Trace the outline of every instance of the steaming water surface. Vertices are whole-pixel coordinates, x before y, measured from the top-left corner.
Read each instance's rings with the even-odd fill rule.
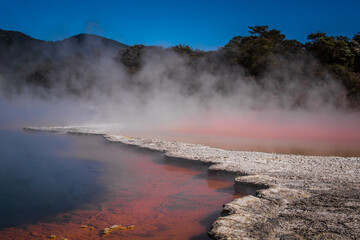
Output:
[[[105,238],[110,239],[118,239],[122,237],[130,239],[208,239],[206,233],[212,221],[218,217],[224,203],[231,201],[234,197],[241,196],[241,193],[234,194],[232,177],[208,173],[206,165],[183,160],[167,159],[160,153],[130,148],[114,143],[110,143],[98,136],[75,136],[55,134],[38,134],[19,131],[9,131],[1,130],[0,135],[0,239],[42,239],[55,234],[57,238],[82,239],[101,239],[101,229],[117,224],[137,226],[134,230],[116,231]],[[79,228],[84,224],[95,228],[93,230]]]
[[[340,114],[336,118],[332,115],[321,113],[316,114],[312,113],[264,111],[260,112],[253,111],[238,115],[234,114],[228,115],[214,115],[208,114],[204,116],[192,116],[191,118],[176,122],[153,129],[137,130],[139,129],[128,130],[120,129],[119,134],[135,137],[150,138],[201,144],[224,149],[246,151],[253,151],[308,155],[343,156],[360,156],[360,115],[356,114]],[[108,132],[113,133],[114,129]]]

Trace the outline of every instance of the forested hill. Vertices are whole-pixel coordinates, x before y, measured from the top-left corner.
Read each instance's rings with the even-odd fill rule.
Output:
[[[304,44],[296,40],[287,40],[284,34],[277,30],[273,29],[269,30],[269,26],[256,26],[254,27],[249,27],[250,36],[237,36],[233,38],[223,47],[213,53],[213,55],[227,65],[232,67],[241,66],[245,71],[245,75],[260,81],[270,72],[273,79],[281,87],[282,82],[291,81],[299,76],[306,80],[302,83],[306,85],[308,81],[327,80],[326,74],[329,74],[336,79],[345,87],[347,96],[350,102],[355,106],[359,107],[360,99],[360,32],[354,35],[352,39],[342,36],[328,36],[322,32],[312,33],[307,36],[308,41]],[[206,57],[207,53],[194,50],[186,45],[174,46],[174,48],[178,53],[194,57],[202,56]],[[287,75],[280,72],[290,70]]]
[[[215,51],[203,51],[194,49],[185,44],[167,48],[140,45],[128,46],[115,41],[94,35],[81,34],[56,42],[37,40],[19,32],[0,30],[0,78],[2,90],[8,95],[19,92],[28,87],[50,91],[54,88],[61,86],[65,89],[62,93],[81,95],[90,89],[104,87],[106,75],[100,77],[96,73],[109,66],[103,64],[111,62],[111,68],[118,68],[127,73],[125,78],[123,74],[117,78],[112,75],[112,84],[116,83],[129,89],[141,86],[144,90],[152,84],[138,76],[151,63],[158,68],[162,63],[167,81],[175,82],[181,86],[186,95],[198,95],[203,89],[203,82],[198,79],[206,74],[214,79],[213,90],[223,95],[232,94],[239,81],[247,81],[261,88],[271,91],[276,95],[289,90],[290,83],[296,80],[296,86],[300,89],[290,105],[294,107],[303,105],[303,97],[314,84],[320,86],[330,81],[336,81],[346,91],[328,96],[329,100],[335,103],[345,97],[350,107],[357,109],[360,105],[360,33],[354,35],[351,39],[343,36],[329,36],[322,32],[310,33],[307,42],[303,44],[296,40],[288,40],[286,36],[276,29],[271,29],[267,26],[249,27],[249,36],[237,36],[233,38],[224,46]]]
[[[58,60],[67,57],[81,54],[86,55],[96,54],[97,52],[106,51],[115,53],[120,48],[124,48],[129,46],[113,40],[90,34],[81,34],[59,41],[52,42],[35,39],[22,33],[14,31],[6,31],[0,29],[0,63],[4,66],[16,67],[16,65],[32,62]]]

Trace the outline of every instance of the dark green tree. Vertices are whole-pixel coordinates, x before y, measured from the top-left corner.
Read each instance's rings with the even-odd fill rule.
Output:
[[[230,40],[228,44],[226,44],[224,48],[227,52],[229,62],[237,63],[242,66],[248,71],[249,75],[259,76],[266,72],[270,65],[276,64],[281,65],[280,61],[282,61],[279,57],[291,58],[292,57],[303,52],[303,45],[299,42],[295,40],[285,40],[285,36],[279,30],[273,29],[269,30],[269,26],[253,26],[249,27],[250,36],[237,36]]]

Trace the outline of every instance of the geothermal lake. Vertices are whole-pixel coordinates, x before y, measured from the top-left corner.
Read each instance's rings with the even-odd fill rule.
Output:
[[[0,130],[0,239],[45,239],[54,234],[59,239],[102,239],[102,229],[117,224],[125,226],[135,225],[135,229],[111,232],[105,239],[208,239],[207,232],[211,224],[221,213],[223,204],[229,202],[235,197],[240,197],[246,193],[234,193],[232,176],[209,172],[206,164],[185,160],[167,159],[163,154],[108,142],[100,136],[36,133],[17,130]],[[87,225],[87,229],[82,229],[81,225]]]

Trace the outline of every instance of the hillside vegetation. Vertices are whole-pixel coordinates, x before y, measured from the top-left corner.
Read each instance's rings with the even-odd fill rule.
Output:
[[[34,94],[45,97],[49,94],[61,96],[68,94],[78,96],[89,95],[94,89],[109,93],[115,84],[129,90],[135,89],[143,91],[153,87],[152,78],[161,79],[160,85],[169,87],[177,86],[183,95],[200,95],[206,98],[207,93],[204,89],[208,81],[212,91],[224,96],[236,93],[236,89],[245,84],[251,84],[260,94],[263,89],[277,97],[286,93],[292,97],[280,101],[280,105],[290,108],[295,108],[310,104],[307,100],[308,91],[314,87],[328,86],[334,83],[342,87],[333,89],[323,96],[324,101],[328,101],[335,105],[357,108],[360,106],[360,32],[350,39],[343,36],[329,36],[322,32],[308,34],[308,41],[304,44],[296,40],[289,40],[278,30],[265,26],[249,27],[249,36],[234,36],[227,44],[215,51],[201,51],[184,44],[168,48],[140,45],[128,46],[109,39],[94,35],[81,34],[61,41],[51,42],[34,39],[24,34],[17,32],[0,30],[0,85],[4,94],[9,97],[28,89]],[[157,72],[155,76],[151,74],[155,68]]]

